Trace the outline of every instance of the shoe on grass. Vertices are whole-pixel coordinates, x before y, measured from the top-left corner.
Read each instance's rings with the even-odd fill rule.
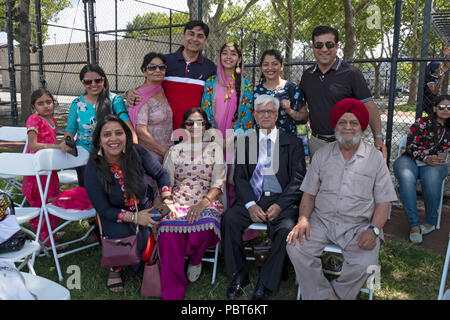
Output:
[[[202,268],[202,264],[200,262],[200,264],[196,266],[192,266],[190,263],[188,266],[187,273],[187,277],[190,282],[195,282],[199,277],[201,273]]]
[[[430,233],[435,230],[435,226],[433,225],[432,227],[428,228],[426,228],[426,226],[421,224],[420,227],[422,235],[426,235]]]
[[[415,244],[419,244],[422,243],[422,234],[419,232],[411,232],[409,236],[410,241]]]

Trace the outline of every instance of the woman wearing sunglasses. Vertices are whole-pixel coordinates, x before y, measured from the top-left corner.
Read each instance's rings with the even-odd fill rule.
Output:
[[[81,70],[79,76],[81,82],[85,89],[85,93],[76,98],[70,106],[66,129],[64,134],[65,138],[68,136],[73,140],[74,136],[77,135],[76,145],[78,145],[90,152],[92,145],[92,138],[97,122],[109,114],[114,114],[119,116],[128,126],[131,130],[134,143],[137,143],[137,136],[131,123],[124,101],[120,96],[109,91],[109,85],[108,80],[104,71],[100,66],[90,64],[84,66]],[[77,169],[79,185],[84,187],[84,166]]]
[[[205,131],[211,128],[205,112],[200,108],[193,108],[186,111],[183,116],[182,125],[190,138],[186,139],[170,148],[163,164],[169,175],[171,183],[175,212],[166,217],[159,223],[158,238],[161,267],[161,277],[162,299],[178,300],[183,299],[189,282],[195,282],[200,275],[202,267],[201,260],[206,250],[215,246],[220,239],[220,222],[224,207],[220,199],[225,180],[225,171],[222,148],[217,143],[204,141]],[[187,280],[185,273],[185,256],[189,256],[189,264],[187,270]]]
[[[139,143],[143,146],[161,163],[167,151],[173,143],[171,137],[173,124],[172,123],[173,114],[165,95],[161,84],[164,78],[166,70],[165,57],[161,54],[151,52],[144,57],[141,67],[141,70],[145,77],[144,84],[137,89],[141,98],[139,102],[128,101],[129,108],[128,112],[132,123],[135,126],[139,141]]]
[[[442,182],[448,174],[448,170],[446,162],[447,154],[450,144],[450,95],[443,95],[436,98],[436,103],[430,116],[418,119],[411,127],[407,137],[407,142],[406,149],[403,155],[396,160],[394,164],[394,174],[399,183],[399,187],[400,197],[403,203],[410,227],[410,233],[409,237],[412,242],[418,244],[422,242],[422,236],[431,233],[435,228],[438,207],[440,200]],[[426,215],[424,223],[420,225],[417,210],[416,182],[420,179],[424,200]]]

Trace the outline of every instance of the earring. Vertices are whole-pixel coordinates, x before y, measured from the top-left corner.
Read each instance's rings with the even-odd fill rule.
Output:
[[[241,70],[239,66],[237,66],[235,70],[237,74],[240,74],[241,72]]]
[[[126,153],[125,149],[126,149],[125,147],[122,151],[123,155],[124,154]]]
[[[103,157],[102,147],[100,147],[98,153],[97,151],[97,155]]]

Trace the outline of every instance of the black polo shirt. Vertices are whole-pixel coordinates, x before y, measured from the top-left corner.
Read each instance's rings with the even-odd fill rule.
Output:
[[[334,130],[331,125],[330,120],[331,110],[336,103],[345,98],[354,98],[359,100],[364,103],[373,99],[372,95],[368,87],[363,75],[359,70],[345,62],[338,57],[330,70],[323,74],[317,64],[309,68],[303,73],[300,84],[300,88],[303,92],[309,109],[309,116],[311,128],[314,133],[325,135],[330,135],[334,134]]]

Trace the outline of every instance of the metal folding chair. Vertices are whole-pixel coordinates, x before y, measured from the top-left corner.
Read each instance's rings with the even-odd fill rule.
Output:
[[[0,129],[0,141],[17,142],[24,142],[25,144],[22,153],[25,153],[28,143],[27,127],[22,127],[2,126]],[[16,189],[20,192],[22,185],[17,179],[17,175],[7,172],[0,173],[0,178],[6,181],[3,191],[11,196],[14,194],[14,190]],[[23,206],[25,199],[24,197],[21,203],[15,203],[16,206]]]
[[[95,217],[96,213],[95,209],[85,210],[78,210],[64,209],[47,203],[43,200],[37,235],[39,235],[43,217],[45,219],[49,233],[49,238],[55,261],[59,281],[63,280],[59,259],[64,256],[73,253],[98,245],[97,242],[85,245],[81,247],[61,253],[57,253],[57,249],[66,245],[71,244],[85,240],[93,230],[94,226],[90,227],[84,236],[80,238],[60,244],[56,246],[53,235],[58,231],[72,222]],[[83,147],[78,147],[78,158],[57,149],[47,149],[39,150],[34,156],[34,168],[36,172],[37,183],[41,199],[46,199],[52,171],[82,166],[86,164],[90,155]],[[49,219],[49,214],[56,216],[66,221],[52,231]],[[43,187],[39,178],[40,175],[46,175],[46,185]]]

